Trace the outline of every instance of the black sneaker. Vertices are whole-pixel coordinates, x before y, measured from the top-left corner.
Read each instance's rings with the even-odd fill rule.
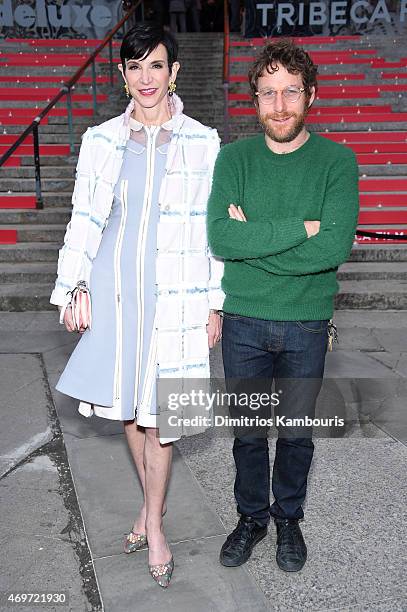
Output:
[[[307,549],[298,521],[294,519],[274,519],[277,530],[277,547],[276,560],[279,568],[285,571],[290,572],[300,571],[306,562],[307,556]]]
[[[221,549],[220,556],[220,563],[225,566],[230,567],[234,567],[239,566],[246,562],[249,558],[255,545],[263,539],[267,533],[267,525],[258,525],[253,518],[242,514],[235,529],[227,538]]]

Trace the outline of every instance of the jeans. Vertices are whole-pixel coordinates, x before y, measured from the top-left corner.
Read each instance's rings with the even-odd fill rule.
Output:
[[[186,24],[186,13],[184,12],[170,12],[170,28],[171,32],[175,33],[178,31],[177,28],[177,21],[179,25],[179,32],[184,33],[187,31]]]
[[[268,321],[239,315],[224,313],[222,336],[223,362],[228,393],[246,388],[252,392],[257,383],[259,392],[267,391],[270,395],[272,378],[276,383],[276,390],[282,388],[289,391],[285,396],[284,409],[291,416],[289,412],[292,406],[294,416],[313,415],[316,400],[322,383],[327,345],[327,320],[311,321]],[[279,427],[272,478],[272,490],[275,502],[270,506],[270,470],[267,435],[256,433],[237,434],[234,441],[233,452],[236,468],[236,476],[234,489],[238,512],[253,517],[258,524],[266,525],[270,520],[270,514],[277,518],[299,519],[304,517],[302,506],[306,495],[307,478],[313,456],[314,446],[310,435],[299,437],[287,436]],[[232,404],[230,408],[233,417],[245,410]],[[288,386],[289,379],[296,379]]]

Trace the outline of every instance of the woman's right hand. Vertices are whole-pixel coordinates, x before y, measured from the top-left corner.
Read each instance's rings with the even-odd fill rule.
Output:
[[[65,327],[68,332],[72,332],[76,331],[74,322],[72,314],[72,310],[70,305],[68,305],[65,311],[64,316],[64,321]]]

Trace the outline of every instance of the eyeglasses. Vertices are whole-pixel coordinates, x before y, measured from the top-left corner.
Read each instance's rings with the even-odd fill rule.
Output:
[[[285,100],[289,102],[293,103],[298,101],[301,95],[306,89],[293,86],[289,86],[282,90],[282,94]],[[270,104],[276,100],[277,95],[278,91],[271,89],[256,92],[255,93],[263,104]]]

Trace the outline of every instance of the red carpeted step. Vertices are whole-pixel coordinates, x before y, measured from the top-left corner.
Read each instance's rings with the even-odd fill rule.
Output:
[[[29,115],[34,118],[38,113],[40,109],[30,108],[0,108],[0,123],[2,118],[9,117],[26,117]],[[93,115],[93,109],[87,108],[76,108],[72,110],[73,116],[89,116]],[[68,112],[67,108],[53,108],[47,115],[54,116],[67,116]]]
[[[369,91],[361,93],[357,91],[349,90],[338,92],[326,92],[322,86],[318,91],[318,95],[316,96],[316,100],[332,99],[335,100],[347,100],[353,99],[362,100],[379,99],[381,95],[380,91]]]
[[[56,66],[63,67],[68,66],[77,67],[81,66],[86,58],[77,58],[59,59],[59,54],[54,56],[50,56],[45,59],[40,59],[35,55],[30,55],[23,59],[18,58],[12,59],[0,59],[0,67],[3,68],[10,66],[22,66],[20,67],[35,66],[49,67]],[[96,63],[106,63],[110,61],[106,58],[96,57]]]
[[[56,96],[59,90],[55,89],[53,94],[48,94],[40,89],[36,89],[31,93],[24,89],[15,88],[14,91],[9,87],[7,91],[0,91],[0,100],[9,101],[25,100],[29,99],[30,101],[35,100],[50,100],[55,96]],[[73,91],[72,98],[74,102],[83,101],[92,101],[94,97],[90,94],[78,94]],[[103,102],[107,101],[107,94],[97,94],[97,102]]]
[[[342,65],[367,64],[371,65],[374,60],[373,58],[361,57],[355,56],[349,52],[345,52],[342,54],[336,53],[321,55],[317,55],[319,52],[311,52],[310,55],[313,61],[315,61],[319,66],[324,65],[330,65],[337,64]],[[252,56],[231,56],[229,61],[236,63],[253,63],[256,57]],[[393,66],[396,67],[403,67],[403,65],[399,66]]]
[[[335,94],[348,93],[356,93],[363,96],[363,94],[380,92],[387,91],[398,92],[407,91],[407,84],[388,84],[384,84],[376,85],[348,85],[344,86],[332,85],[327,85],[320,88],[319,92],[321,91],[326,94],[331,93]]]
[[[350,35],[348,36],[337,36],[333,37],[321,36],[299,37],[294,37],[294,41],[299,45],[320,44],[334,44],[338,42],[347,40],[356,41],[361,37],[355,36]],[[249,40],[232,41],[230,46],[262,46],[267,43],[274,40],[275,42],[279,38],[267,37],[261,38],[257,37]]]
[[[397,240],[397,239],[374,238],[362,236],[357,236],[356,241],[360,244],[367,244],[371,243],[376,244],[402,244],[406,245],[407,241],[402,239]],[[406,235],[406,232],[400,231],[399,232],[393,229],[388,229],[376,230],[373,231],[388,234],[393,234]]]
[[[379,153],[384,154],[407,153],[407,142],[391,142],[387,144],[380,144],[374,143],[370,144],[366,143],[356,143],[349,142],[345,143],[341,143],[356,153],[359,153],[376,155]]]
[[[30,100],[30,96],[39,92],[49,97],[53,97],[60,91],[60,87],[46,87],[39,89],[35,87],[30,87],[18,88],[8,87],[7,91],[10,95],[10,99],[13,99],[14,93],[18,93],[26,96],[25,100],[26,99]],[[0,93],[4,95],[6,92],[2,91]]]
[[[338,80],[342,81],[355,80],[365,80],[365,74],[361,73],[340,73],[335,74],[326,74],[318,75],[318,82],[323,81],[327,81]]]
[[[373,207],[374,206],[380,207],[387,206],[395,207],[400,206],[407,207],[407,193],[402,194],[394,193],[387,193],[363,194],[360,195],[360,204],[362,207],[365,206]]]
[[[67,60],[83,60],[88,59],[92,52],[92,49],[88,49],[81,52],[71,52],[54,54],[52,51],[43,53],[39,53],[34,51],[28,50],[24,53],[0,52],[0,62],[8,62],[11,60],[26,60],[35,59],[42,63],[51,60],[59,60],[57,65],[63,64]],[[106,59],[99,56],[95,57],[97,61]]]
[[[393,154],[389,153],[382,154],[357,154],[357,160],[360,165],[379,165],[402,164],[407,164],[407,153],[397,153]]]
[[[0,134],[0,145],[11,144],[12,144],[16,141],[20,134]],[[25,144],[31,144],[33,143],[33,139],[32,134],[31,136],[27,136],[25,140],[24,141]]]
[[[384,224],[397,225],[404,225],[407,229],[407,211],[396,211],[381,210],[377,211],[361,211],[359,215],[358,224],[361,225],[380,225]]]
[[[343,113],[347,114],[360,113],[375,113],[392,112],[392,108],[391,104],[384,104],[382,105],[346,105],[324,106],[313,106],[311,109],[310,114],[314,113],[333,114]],[[251,101],[251,97],[250,94],[244,93],[229,93],[229,101]]]
[[[32,122],[35,116],[30,116],[26,118],[16,117],[4,117],[0,118],[0,126],[2,125],[25,126]],[[49,121],[48,116],[45,116],[41,121],[41,125],[48,125]]]
[[[392,112],[392,108],[391,104],[386,104],[382,105],[361,105],[357,106],[351,105],[320,106],[312,106],[310,113],[323,114],[340,114],[338,113],[347,114],[362,114],[372,114]]]
[[[0,209],[36,209],[36,200],[35,196],[8,196],[0,195]]]
[[[320,132],[321,135],[337,142],[345,144],[348,143],[372,143],[370,142],[378,143],[407,142],[407,132],[397,131],[380,131],[376,132],[373,131],[369,132]]]
[[[1,166],[4,167],[20,167],[21,165],[21,158],[17,156],[12,156]]]
[[[348,114],[342,113],[337,115],[333,114],[326,114],[322,116],[310,114],[307,118],[307,122],[311,124],[314,123],[320,124],[331,123],[354,123],[359,122],[363,123],[368,122],[372,123],[377,122],[394,122],[407,121],[407,112],[405,113],[398,113],[356,114],[358,113]],[[229,107],[229,115],[233,116],[256,115],[256,109],[251,107]]]
[[[69,155],[70,151],[69,145],[54,145],[40,145],[40,155]],[[24,155],[29,155],[33,154],[33,144],[22,144],[16,149],[16,153],[21,156]],[[8,144],[0,144],[0,155],[4,154],[8,149],[10,145]],[[14,141],[18,139],[15,137]]]
[[[15,230],[4,230],[0,229],[0,244],[16,244],[17,242],[17,231]]]
[[[406,73],[396,72],[390,72],[386,73],[381,73],[381,78],[386,79],[407,79],[407,71]]]
[[[69,80],[69,75],[62,76],[53,74],[48,76],[41,75],[29,76],[5,75],[0,75],[0,82],[22,83],[25,82],[32,83],[34,78],[36,82],[60,82],[61,84]],[[101,84],[110,82],[110,78],[106,76],[96,76],[96,82]],[[92,77],[86,77],[82,76],[78,81],[80,83],[92,83]]]
[[[74,38],[70,39],[34,39],[8,38],[7,41],[9,43],[26,43],[32,46],[39,47],[61,47],[65,46],[70,47],[81,47],[79,46],[88,47],[96,47],[102,43],[103,39],[78,39]],[[113,41],[113,47],[120,47],[121,42]]]
[[[364,154],[386,154],[407,153],[407,142],[403,143],[347,143],[343,143],[347,146],[352,149],[355,153]]]
[[[407,179],[400,179],[387,178],[383,179],[361,179],[359,182],[359,186],[360,192],[407,192]]]
[[[381,84],[380,86],[374,85],[324,85],[319,88],[317,99],[326,98],[334,99],[357,98],[376,98],[380,96],[381,92],[388,92],[388,91],[400,93],[407,90],[407,84],[396,84]]]
[[[318,81],[322,81],[327,80],[325,81],[338,80],[342,81],[353,80],[365,80],[365,74],[361,73],[342,73],[340,74],[336,74],[318,75]],[[248,78],[247,75],[230,75],[229,80],[231,82],[248,82]]]
[[[403,68],[407,66],[407,60],[396,61],[394,62],[390,62],[382,58],[377,58],[372,61],[371,66],[373,68]]]
[[[354,106],[350,105],[343,105],[339,104],[338,106],[313,106],[311,109],[310,114],[333,114],[344,113],[348,115],[355,113],[391,113],[392,109],[391,104],[375,104]],[[250,94],[242,93],[229,93],[229,101],[237,101],[241,102],[246,101],[251,101],[251,97]]]

